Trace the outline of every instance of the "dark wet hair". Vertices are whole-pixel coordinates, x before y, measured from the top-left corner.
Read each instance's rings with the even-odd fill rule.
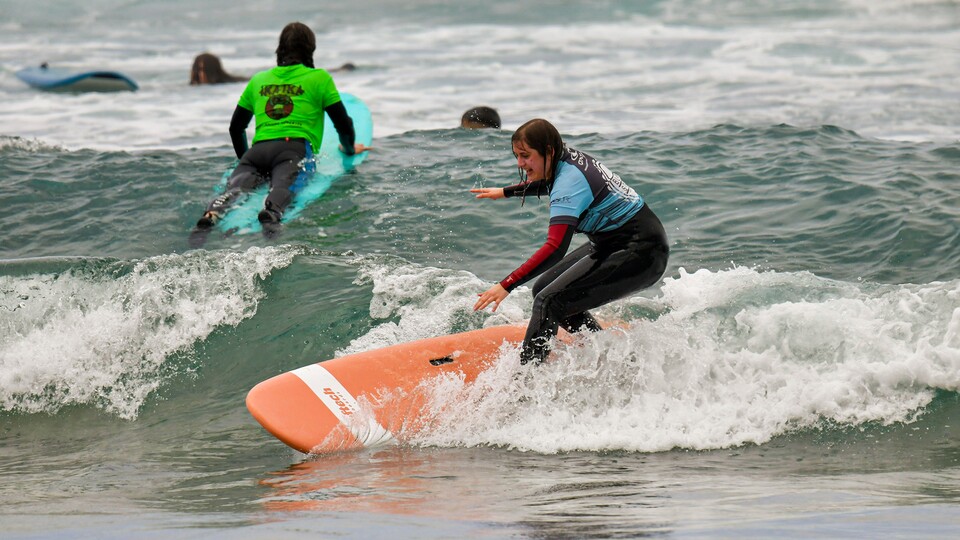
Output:
[[[500,129],[501,125],[501,120],[497,111],[491,107],[483,106],[478,106],[468,110],[462,115],[461,122],[461,126],[471,128],[475,127]]]
[[[287,66],[300,64],[314,69],[313,54],[316,48],[316,38],[312,30],[304,24],[299,22],[292,22],[285,26],[280,34],[278,46],[276,50],[277,66]]]
[[[528,121],[519,127],[513,134],[511,144],[513,146],[521,142],[531,149],[537,151],[544,159],[544,181],[542,186],[548,194],[551,188],[560,162],[565,152],[565,148],[560,133],[549,121],[537,118]],[[518,170],[522,181],[525,181],[522,170]],[[551,150],[553,155],[548,167],[548,161]],[[536,195],[540,196],[543,190],[538,188]],[[550,177],[546,177],[548,170]]]
[[[190,85],[215,84],[244,81],[248,79],[247,77],[232,75],[226,72],[222,66],[220,58],[213,54],[209,53],[203,53],[195,57],[191,70],[190,81]]]

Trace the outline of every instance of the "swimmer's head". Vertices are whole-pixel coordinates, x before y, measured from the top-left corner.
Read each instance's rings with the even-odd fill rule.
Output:
[[[468,110],[462,115],[461,122],[461,127],[469,129],[478,129],[487,128],[500,129],[501,125],[501,121],[499,115],[495,109],[484,106],[478,106]]]
[[[347,62],[336,68],[329,69],[326,71],[333,72],[350,71],[354,71],[357,69],[355,64],[351,63],[352,62]]]
[[[202,53],[195,58],[191,69],[190,82],[191,85],[214,84],[243,81],[248,79],[245,77],[232,75],[226,72],[222,66],[220,59],[216,55],[209,53]]]

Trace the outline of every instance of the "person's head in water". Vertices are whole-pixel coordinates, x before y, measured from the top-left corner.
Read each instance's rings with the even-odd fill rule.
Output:
[[[357,69],[354,63],[347,62],[336,68],[328,68],[327,71],[330,72],[355,71]]]
[[[550,122],[537,118],[529,121],[520,126],[514,133],[512,137],[512,150],[517,159],[518,171],[522,180],[533,181],[544,179],[552,183],[564,149],[564,144],[558,131]]]
[[[498,113],[495,109],[485,106],[478,106],[468,110],[462,115],[461,122],[461,127],[469,129],[476,129],[489,128],[500,129],[501,125],[501,121]]]
[[[220,58],[213,54],[209,53],[203,53],[195,57],[191,70],[190,81],[191,85],[213,84],[246,81],[247,77],[232,75],[226,72],[222,66]]]
[[[316,48],[316,38],[312,30],[304,24],[299,22],[292,22],[285,26],[280,35],[276,54],[278,66],[287,66],[301,64],[314,69],[313,54]]]

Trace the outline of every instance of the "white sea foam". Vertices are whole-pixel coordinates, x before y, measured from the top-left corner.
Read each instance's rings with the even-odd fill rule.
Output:
[[[350,345],[338,352],[338,356],[371,350],[410,341],[443,335],[458,327],[468,329],[499,324],[517,323],[526,320],[523,311],[524,300],[529,300],[529,290],[523,289],[507,298],[495,314],[473,312],[472,308],[478,293],[490,286],[468,272],[420,266],[390,257],[363,257],[357,259],[360,274],[356,284],[372,283],[373,291],[370,307],[371,318],[387,321],[377,325],[368,333],[352,341]]]
[[[553,360],[535,369],[520,368],[517,348],[504,346],[499,362],[470,386],[455,377],[437,380],[429,390],[433,405],[432,430],[412,436],[415,443],[446,446],[497,445],[547,453],[578,450],[662,451],[673,448],[710,449],[764,442],[791,431],[818,427],[828,422],[844,425],[907,423],[921,413],[937,389],[960,390],[960,281],[919,285],[847,284],[804,273],[761,272],[744,267],[715,272],[701,270],[666,279],[660,292],[649,292],[596,310],[606,320],[624,319],[629,323],[556,345]],[[375,291],[370,313],[379,318],[394,318],[354,341],[347,353],[447,333],[453,321],[464,321],[483,282],[461,272],[386,264],[365,269]],[[524,288],[509,297],[498,323],[522,321],[529,312],[529,291]],[[660,314],[653,319],[633,315],[637,309]],[[485,325],[482,314],[474,327]]]
[[[12,137],[0,136],[0,150],[7,149],[16,149],[25,150],[29,152],[37,152],[55,150],[63,150],[62,147],[47,144],[42,141],[35,139],[29,139],[18,137]]]
[[[289,265],[295,253],[292,249],[251,248],[241,253],[212,254],[205,252],[150,257],[131,265],[111,264],[98,271],[77,270],[58,273],[0,277],[0,409],[28,412],[55,412],[65,406],[79,404],[94,405],[123,418],[135,418],[146,398],[176,369],[169,366],[175,354],[184,351],[222,325],[235,325],[254,314],[262,294],[259,282],[276,269]]]
[[[870,136],[896,139],[953,141],[960,118],[956,103],[960,72],[956,67],[956,43],[960,42],[959,15],[948,3],[848,2],[831,11],[809,6],[810,17],[764,3],[706,4],[691,1],[667,3],[659,15],[633,13],[608,20],[564,20],[555,15],[542,23],[441,19],[429,24],[429,9],[418,22],[377,18],[345,24],[318,25],[317,65],[331,68],[350,60],[361,69],[334,75],[341,90],[361,96],[373,109],[377,138],[414,130],[455,127],[463,110],[480,103],[497,107],[508,130],[535,116],[550,117],[564,133],[661,131],[682,133],[722,123],[745,125],[837,125]],[[68,10],[82,24],[67,31],[32,18],[27,8],[9,23],[9,40],[0,47],[0,112],[5,119],[1,134],[35,138],[71,148],[120,149],[229,146],[226,127],[243,84],[191,87],[186,84],[193,55],[209,50],[222,56],[227,71],[246,75],[271,66],[277,31],[272,20],[229,19],[212,35],[201,13],[203,6],[182,5],[175,11],[154,14],[169,21],[159,33],[144,19],[120,24],[104,9]],[[42,61],[70,69],[116,69],[135,77],[142,87],[137,93],[70,95],[35,92],[14,77],[13,71]]]

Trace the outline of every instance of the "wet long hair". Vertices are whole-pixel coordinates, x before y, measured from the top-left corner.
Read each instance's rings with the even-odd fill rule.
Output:
[[[248,77],[234,75],[227,73],[224,69],[220,60],[216,55],[209,53],[203,53],[195,57],[191,70],[190,81],[190,85],[213,84],[246,81]]]
[[[544,119],[536,118],[526,122],[515,131],[512,137],[511,146],[521,142],[531,149],[536,151],[544,158],[544,182],[537,187],[536,192],[529,193],[538,196],[549,193],[553,184],[559,164],[565,153],[565,147],[559,132],[551,123]],[[518,167],[518,174],[522,183],[527,181],[524,171]],[[524,189],[521,193],[522,205],[528,192]],[[552,160],[550,155],[552,150]]]
[[[313,54],[316,48],[316,38],[312,30],[304,24],[299,22],[292,22],[285,26],[280,34],[278,46],[276,50],[277,66],[287,66],[300,64],[314,69]]]

